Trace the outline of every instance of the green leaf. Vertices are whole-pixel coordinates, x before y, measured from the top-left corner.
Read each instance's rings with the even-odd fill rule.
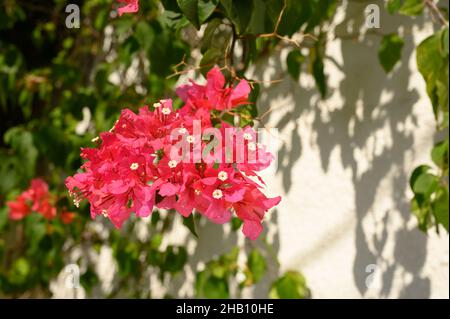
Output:
[[[387,11],[391,14],[393,14],[397,12],[400,8],[402,4],[402,0],[388,0],[386,4]]]
[[[437,223],[440,224],[449,232],[449,193],[448,188],[443,187],[438,190],[438,191],[432,205],[432,209]]]
[[[429,206],[421,208],[423,205],[417,200],[421,197],[417,195],[412,199],[411,204],[411,210],[412,212],[416,217],[418,221],[418,227],[421,231],[425,232],[432,226],[432,222],[431,217],[429,211]]]
[[[421,42],[417,48],[417,62],[418,68],[426,83],[427,91],[432,103],[435,116],[437,120],[441,125],[445,125],[445,119],[448,114],[448,71],[449,73],[448,67],[449,65],[448,54],[443,56],[442,43],[443,34],[447,31],[443,29]]]
[[[20,285],[25,284],[30,273],[31,269],[31,267],[29,261],[23,257],[20,257],[15,261],[10,270],[9,275],[9,281],[14,284],[16,285]]]
[[[16,168],[18,172],[22,172],[25,177],[30,178],[34,177],[36,162],[38,156],[38,152],[34,144],[33,135],[29,132],[22,129],[18,127],[15,127],[8,130],[4,135],[4,139],[5,143],[10,144],[15,153],[18,159],[20,159],[20,164]]]
[[[183,217],[183,225],[186,226],[194,237],[198,239],[198,235],[195,222],[194,215],[192,212],[188,217]]]
[[[260,85],[258,83],[254,83],[251,91],[249,97],[249,104],[245,105],[239,107],[238,112],[240,116],[240,120],[239,125],[240,127],[253,126],[254,122],[253,120],[258,116],[257,100],[259,96],[260,89]]]
[[[198,0],[198,13],[199,23],[202,24],[212,15],[218,4],[218,0]]]
[[[114,247],[113,245],[113,250],[114,256],[117,262],[118,267],[120,276],[128,277],[129,276],[137,276],[139,273],[139,269],[140,263],[139,259],[140,251],[138,245],[134,242],[130,241],[126,243],[118,241]]]
[[[433,148],[431,154],[432,159],[435,164],[442,169],[448,169],[449,157],[449,140],[448,138],[444,141],[442,141],[436,144]]]
[[[217,261],[213,261],[208,264],[208,267],[210,271],[212,276],[217,277],[215,278],[225,279],[227,274],[227,265],[225,264],[223,264]]]
[[[25,223],[25,233],[27,237],[27,239],[31,241],[30,242],[32,247],[36,247],[46,234],[46,227],[45,222],[43,218],[40,214],[31,214],[26,218]]]
[[[265,33],[266,15],[266,5],[264,0],[253,0],[253,8],[248,28],[248,33],[253,34],[261,34]]]
[[[244,1],[240,0],[219,0],[225,10],[226,15],[232,22],[235,26],[236,30],[239,35],[245,33],[246,30],[250,22],[251,16],[253,9],[253,1],[247,0]]]
[[[243,222],[242,220],[236,217],[233,217],[231,221],[231,226],[233,231],[237,231],[242,226]]]
[[[223,57],[224,56],[224,52],[215,47],[211,47],[210,49],[205,52],[200,62],[200,66],[202,67],[202,72],[206,77],[206,74],[214,65],[219,63],[219,62]]]
[[[432,174],[428,173],[424,173],[420,175],[419,175],[413,185],[413,189],[414,193],[419,194],[423,194],[427,197],[431,195],[436,189],[439,183],[439,181],[438,177]]]
[[[327,91],[326,76],[324,70],[324,65],[323,61],[321,57],[316,57],[313,62],[313,77],[314,77],[317,88],[318,88],[322,98],[326,98]]]
[[[324,66],[324,61],[323,63],[325,53],[326,39],[325,35],[323,32],[318,36],[318,40],[313,47],[309,51],[310,69],[314,79],[317,87],[320,93],[322,98],[325,98],[327,94],[327,77],[325,73]]]
[[[161,268],[163,271],[167,271],[173,274],[180,272],[186,264],[188,255],[186,249],[182,246],[168,246],[166,251],[164,254],[164,262]]]
[[[210,48],[212,44],[212,40],[214,39],[215,32],[219,26],[222,22],[221,19],[214,18],[207,25],[205,30],[204,33],[202,41],[202,52],[206,51]]]
[[[298,81],[299,79],[301,68],[302,63],[304,62],[305,58],[301,53],[299,50],[292,50],[288,55],[286,61],[289,74],[290,74],[295,81]]]
[[[384,36],[381,42],[380,48],[378,54],[380,62],[386,73],[390,72],[401,58],[401,52],[404,45],[404,40],[396,34],[390,34]]]
[[[409,181],[411,189],[413,189],[413,187],[418,177],[423,174],[427,172],[431,169],[431,167],[427,165],[421,165],[414,169],[414,170],[412,173]]]
[[[89,292],[92,291],[93,287],[99,283],[100,281],[95,271],[92,267],[88,267],[84,274],[80,276],[80,285]]]
[[[441,53],[444,57],[449,55],[449,27],[447,26],[442,32],[441,52]]]
[[[421,0],[405,0],[402,6],[400,7],[399,12],[401,14],[411,16],[416,16],[422,14],[423,11],[425,6],[425,1]]]
[[[255,82],[252,86],[252,87],[251,91],[249,95],[249,99],[248,99],[250,103],[253,107],[251,109],[250,115],[254,118],[258,116],[258,111],[256,107],[256,104],[259,96],[260,90],[261,89],[260,84],[256,83]]]
[[[270,297],[276,299],[304,299],[310,297],[310,291],[306,285],[306,281],[302,274],[298,272],[294,271],[288,271],[281,277],[273,283],[269,295]]]
[[[219,278],[211,275],[211,274],[207,268],[203,271],[197,273],[195,286],[196,292],[196,298],[221,299],[225,299],[229,298],[229,289],[227,280],[223,278]]]
[[[8,209],[6,205],[0,208],[0,233],[1,233],[3,229],[4,229],[8,222]]]
[[[156,233],[151,237],[150,244],[150,248],[153,249],[158,249],[162,243],[163,237],[161,233]]]
[[[144,21],[140,21],[137,25],[134,35],[142,48],[147,51],[148,50],[153,46],[154,38],[154,32],[153,30],[148,23]]]
[[[249,253],[247,265],[252,275],[253,281],[253,283],[256,283],[260,281],[264,275],[266,271],[266,263],[265,259],[258,250],[254,249]]]
[[[417,63],[419,70],[426,79],[432,74],[437,72],[439,68],[443,65],[442,60],[440,53],[441,44],[441,40],[437,33],[422,41],[417,48]]]
[[[177,0],[178,5],[182,12],[186,17],[194,26],[198,30],[200,26],[198,12],[198,1],[200,0]]]

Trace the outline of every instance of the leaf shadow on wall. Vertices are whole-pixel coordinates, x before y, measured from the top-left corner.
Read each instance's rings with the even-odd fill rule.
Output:
[[[278,123],[269,112],[266,121],[291,138],[280,147],[278,173],[287,196],[297,196],[292,189],[292,179],[296,174],[294,166],[302,156],[302,144],[313,142],[319,150],[322,169],[325,173],[329,172],[331,153],[338,149],[343,167],[350,170],[354,193],[355,222],[354,235],[355,255],[353,263],[354,284],[362,296],[417,298],[428,298],[431,293],[431,280],[421,273],[427,257],[427,237],[416,228],[407,225],[414,218],[410,211],[407,193],[410,171],[404,167],[412,166],[408,162],[414,142],[413,130],[404,128],[409,126],[418,127],[418,120],[413,112],[413,106],[419,99],[419,93],[411,86],[412,72],[408,65],[415,48],[411,33],[412,27],[423,26],[423,18],[412,19],[408,17],[390,16],[384,12],[382,1],[377,1],[382,11],[382,29],[370,31],[361,39],[359,33],[349,34],[348,29],[359,30],[364,22],[364,9],[369,2],[352,2],[347,3],[344,20],[336,29],[336,36],[341,42],[341,63],[329,56],[329,60],[344,76],[336,87],[330,87],[328,98],[334,94],[340,94],[342,106],[328,109],[323,108],[325,101],[320,103],[316,89],[306,89],[297,83],[281,84],[267,89],[261,96],[260,105],[268,105],[272,101],[288,96],[292,96],[296,105],[280,117]],[[405,42],[401,62],[389,75],[385,74],[376,56],[382,34],[396,32],[400,25],[405,31],[403,37]],[[308,115],[314,113],[311,134],[313,141],[305,141],[299,134],[298,118]],[[370,274],[367,270],[368,265],[377,265],[380,269],[380,286],[376,289],[368,288],[366,281]],[[387,180],[391,191],[389,200],[393,204],[386,210],[377,205],[377,195],[386,185]],[[280,55],[271,60],[270,68],[283,69],[284,62]],[[355,154],[355,149],[364,150],[363,155],[368,162],[367,168]],[[283,74],[271,74],[271,79],[282,78]],[[263,68],[259,78],[264,78],[266,72]],[[268,110],[267,106],[261,109],[262,114]],[[369,221],[372,229],[366,229]],[[424,108],[432,106],[427,103]],[[325,255],[326,250],[319,253]],[[309,251],[315,251],[313,246]]]

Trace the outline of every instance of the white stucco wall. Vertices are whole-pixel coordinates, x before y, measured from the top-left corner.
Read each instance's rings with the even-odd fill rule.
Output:
[[[437,298],[449,298],[449,239],[444,229],[439,237],[432,230],[427,236],[417,229],[416,220],[409,211],[410,192],[408,182],[411,171],[421,163],[430,163],[430,153],[435,133],[435,122],[423,79],[417,70],[414,47],[433,32],[430,17],[412,19],[408,17],[390,16],[382,11],[380,30],[364,32],[364,9],[368,3],[382,3],[373,1],[352,1],[341,9],[334,22],[336,32],[328,35],[326,71],[328,75],[329,95],[326,100],[320,101],[312,78],[302,73],[300,84],[290,80],[266,88],[260,101],[263,111],[272,108],[267,124],[278,129],[284,143],[279,154],[279,168],[275,175],[269,174],[271,192],[284,194],[283,200],[276,211],[281,269],[298,269],[304,273],[315,298]],[[378,62],[377,53],[382,35],[398,30],[405,41],[401,63],[387,76]],[[255,72],[265,80],[283,78],[286,51],[270,58],[268,65],[261,63]],[[374,274],[372,285],[367,289],[366,282],[370,274]]]

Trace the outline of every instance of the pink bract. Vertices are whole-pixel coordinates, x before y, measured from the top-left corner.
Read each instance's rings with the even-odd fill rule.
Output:
[[[139,0],[116,0],[120,3],[122,3],[125,5],[117,9],[120,16],[125,13],[135,13],[139,11]]]
[[[21,220],[31,213],[35,212],[41,215],[48,220],[54,219],[57,215],[57,209],[55,205],[55,199],[49,191],[47,183],[42,178],[37,178],[32,180],[28,189],[23,192],[12,201],[8,201],[7,205],[9,208],[9,218],[12,220]],[[61,218],[64,223],[71,223],[75,216],[74,213],[61,212]]]

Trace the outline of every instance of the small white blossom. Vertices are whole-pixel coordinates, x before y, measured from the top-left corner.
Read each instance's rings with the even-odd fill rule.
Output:
[[[173,160],[171,160],[168,162],[168,166],[171,168],[175,168],[177,165],[178,164],[177,161]]]
[[[213,195],[212,193],[213,198],[217,199],[221,199],[223,196],[223,194],[221,190],[220,189],[216,189],[215,191],[214,189]]]
[[[194,143],[195,141],[195,137],[191,135],[188,135],[186,139],[188,143]]]
[[[223,171],[220,171],[218,174],[218,179],[222,181],[224,181],[228,179],[228,175],[227,172]]]

